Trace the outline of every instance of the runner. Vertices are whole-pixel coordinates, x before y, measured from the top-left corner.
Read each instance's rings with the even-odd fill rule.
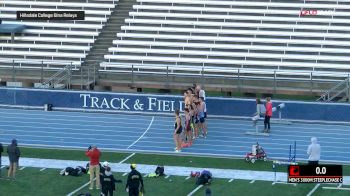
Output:
[[[194,135],[195,139],[198,138],[199,138],[199,105],[200,103],[197,97],[195,97],[193,103],[193,108],[194,124]]]
[[[182,139],[181,136],[182,130],[181,117],[179,115],[179,109],[176,109],[175,112],[175,117],[174,134],[174,141],[176,146],[175,148],[175,152],[181,152]]]
[[[184,100],[185,108],[189,108],[189,107],[191,104],[191,93],[190,95],[188,90],[184,92]]]
[[[199,126],[202,132],[203,137],[206,138],[207,134],[206,123],[205,119],[206,117],[205,113],[206,109],[206,103],[204,101],[203,97],[200,97],[199,100],[198,110],[199,122]]]
[[[185,140],[188,145],[191,146],[192,144],[192,137],[191,120],[191,116],[189,108],[186,108],[184,109],[185,113],[185,132],[186,136]]]

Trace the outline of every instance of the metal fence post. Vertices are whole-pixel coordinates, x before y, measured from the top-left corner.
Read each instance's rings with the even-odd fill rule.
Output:
[[[237,74],[238,78],[238,82],[237,89],[238,87],[238,92],[241,92],[241,86],[240,81],[241,83],[240,78],[240,70],[239,68]]]
[[[350,76],[348,73],[347,84],[347,102],[350,102]]]
[[[201,81],[201,85],[204,86],[204,64],[202,67],[202,71],[201,75],[202,79]]]
[[[72,66],[73,68],[72,61],[71,63],[68,70],[68,77],[67,81],[68,83],[67,88],[70,89],[71,89],[71,72]]]
[[[44,73],[43,65],[43,61],[40,62],[42,62],[41,65],[41,83],[45,82],[43,80],[43,71]]]
[[[94,76],[93,78],[94,82],[93,80],[94,83],[94,87],[96,83],[96,67],[95,66],[93,67],[94,71]]]
[[[169,85],[169,66],[167,66],[166,73],[166,85]]]
[[[311,72],[310,75],[310,85],[311,95],[313,92],[313,72]]]
[[[87,67],[87,78],[86,89],[89,90],[90,90],[90,69],[91,68]]]
[[[276,78],[276,70],[274,70],[274,93],[275,95],[277,90],[276,87],[277,89]]]
[[[83,90],[83,69],[84,68],[80,67],[80,76],[81,82],[80,80],[81,86],[81,90]]]
[[[132,63],[132,70],[131,75],[132,73],[131,78],[131,83],[133,87],[134,85],[134,66]]]

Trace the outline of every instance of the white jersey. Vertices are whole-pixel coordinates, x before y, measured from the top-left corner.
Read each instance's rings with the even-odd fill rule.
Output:
[[[320,159],[321,148],[319,144],[317,143],[317,139],[314,137],[311,138],[311,143],[308,147],[307,152],[309,158],[307,159],[310,161],[319,161]]]
[[[199,93],[199,97],[203,97],[203,100],[206,100],[205,91],[204,90],[200,90]]]

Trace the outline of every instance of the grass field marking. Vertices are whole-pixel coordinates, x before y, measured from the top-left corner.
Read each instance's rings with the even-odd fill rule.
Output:
[[[251,183],[251,184],[255,182],[255,180],[253,180],[249,182]]]
[[[169,178],[170,176],[171,175],[167,175],[166,177],[165,175],[165,179]]]
[[[191,192],[186,196],[191,196],[201,188],[204,186],[202,185],[197,186],[192,192]]]
[[[41,170],[40,168],[40,172],[44,171],[46,168],[42,168]]]
[[[229,183],[233,181],[234,179],[233,178],[228,181]]]
[[[338,183],[340,184],[336,187],[338,188],[341,188],[342,187],[342,183]]]
[[[125,173],[121,176],[125,176],[129,173]]]
[[[317,184],[316,184],[314,188],[307,194],[307,196],[311,196],[317,189],[320,185],[319,183]]]
[[[336,187],[321,187],[324,189],[338,190],[343,190],[350,191],[350,188],[346,188],[338,187],[340,188]]]
[[[26,168],[27,167],[22,167],[18,170],[22,170]]]
[[[142,177],[147,177],[148,175],[149,174],[144,174],[145,175]]]
[[[68,194],[67,195],[67,196],[71,196],[75,194],[76,193],[90,184],[90,181],[86,183],[77,189],[72,192]],[[93,180],[93,183],[96,179],[96,176]]]
[[[132,153],[132,154],[128,156],[124,159],[122,161],[118,162],[119,164],[123,163],[130,158],[136,154],[134,153]]]
[[[187,180],[191,178],[191,176],[189,176],[184,179]]]
[[[90,181],[86,183],[80,187],[68,194],[67,195],[67,196],[71,196],[76,193],[90,184]],[[132,154],[128,156],[124,159],[119,162],[118,163],[120,164],[124,162],[136,154],[134,153],[132,153]],[[96,176],[93,180],[94,181],[96,180]]]
[[[154,117],[153,115],[150,123],[148,127],[140,137],[130,145],[126,148],[128,149],[130,148],[135,144],[147,133],[153,123],[154,119]]]
[[[291,183],[279,181],[275,181],[271,184],[273,185],[277,184],[281,184],[292,185],[296,186],[298,184],[296,183]]]
[[[5,165],[4,165],[0,167],[2,168],[1,169],[5,168]]]

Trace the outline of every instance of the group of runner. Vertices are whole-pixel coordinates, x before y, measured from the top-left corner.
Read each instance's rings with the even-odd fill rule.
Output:
[[[180,152],[183,147],[187,147],[191,146],[194,140],[200,137],[207,138],[207,122],[206,124],[207,113],[205,92],[200,85],[195,85],[195,83],[192,87],[185,90],[184,95],[184,127],[182,127],[182,121],[180,115],[180,111],[178,110],[175,111],[175,123],[174,138],[176,146],[175,152]]]

